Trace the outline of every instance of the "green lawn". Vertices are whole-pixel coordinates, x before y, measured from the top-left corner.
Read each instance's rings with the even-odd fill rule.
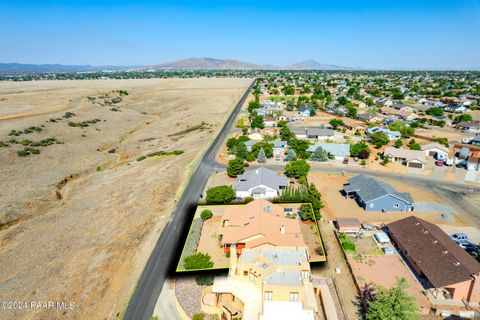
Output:
[[[286,101],[293,101],[298,97],[293,95],[291,96],[275,96],[269,97],[269,100],[271,100],[275,102]]]

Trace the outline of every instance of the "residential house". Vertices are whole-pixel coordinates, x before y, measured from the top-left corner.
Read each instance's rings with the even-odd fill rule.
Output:
[[[310,145],[307,150],[308,152],[313,153],[319,146],[323,149],[329,154],[335,157],[336,160],[342,160],[350,156],[350,145],[348,144],[333,143],[321,142],[317,142],[313,145]]]
[[[360,114],[358,115],[358,119],[370,123],[381,123],[383,119],[383,118],[375,114],[363,113],[365,114]]]
[[[314,113],[315,109],[313,106],[300,106],[299,109],[299,116],[304,117],[310,117],[312,113],[313,111]]]
[[[480,133],[480,122],[474,121],[470,121],[472,122],[459,122],[457,125],[460,129],[466,132],[476,133]]]
[[[306,247],[269,247],[258,249],[244,249],[240,257],[236,253],[236,249],[233,245],[230,257],[230,267],[228,277],[216,277],[210,291],[215,296],[212,300],[218,309],[217,314],[221,314],[227,320],[237,319],[252,320],[277,320],[284,319],[313,320],[317,318],[319,310],[317,303],[317,289],[310,279],[311,272]]]
[[[339,232],[352,233],[359,233],[361,229],[362,226],[360,222],[357,218],[337,218],[336,222],[335,220],[335,225],[337,229]]]
[[[384,152],[384,156],[388,156],[394,160],[394,161],[411,168],[416,168],[423,169],[426,163],[425,156],[427,151],[419,150],[412,150],[408,149],[391,147],[387,147]]]
[[[448,158],[449,152],[448,148],[443,145],[436,142],[424,145],[421,146],[421,150],[425,152],[425,156],[431,156],[438,160],[444,160]]]
[[[277,126],[277,123],[275,117],[268,115],[267,115],[263,117],[264,122],[264,126],[267,127],[273,128]]]
[[[379,211],[383,212],[392,211],[413,211],[413,200],[410,194],[406,192],[397,192],[394,188],[387,184],[373,178],[362,175],[358,175],[349,179],[347,184],[344,186],[343,191],[347,197],[355,199],[360,206],[366,211]]]
[[[334,131],[331,129],[325,129],[317,127],[295,127],[291,128],[292,131],[295,135],[297,139],[323,140],[329,139],[334,137]]]
[[[274,246],[284,246],[301,247],[305,246],[303,235],[301,231],[299,220],[286,217],[283,207],[274,204],[264,199],[259,198],[245,205],[231,206],[226,207],[221,219],[221,227],[219,228],[220,242],[224,249],[225,254],[229,252],[232,245],[236,245],[236,250],[240,252],[245,248],[256,248]]]
[[[285,150],[288,145],[288,142],[283,140],[277,140],[273,141],[273,151],[274,155],[279,155],[283,154]]]
[[[375,127],[370,127],[372,128],[368,128],[365,133],[368,136],[377,132],[384,132],[387,136],[390,141],[396,140],[400,138],[401,136],[400,132],[396,131],[393,131],[387,128]]]
[[[477,307],[480,300],[480,264],[437,226],[420,218],[411,216],[387,225],[389,234],[394,244],[402,254],[421,281],[428,293],[441,301],[450,300],[457,301],[460,305]]]
[[[271,199],[277,197],[280,190],[288,186],[288,180],[284,175],[279,175],[275,172],[269,169],[261,167],[257,169],[247,171],[237,177],[237,181],[232,186],[236,193],[236,197],[239,198],[253,197],[255,199],[260,198]]]

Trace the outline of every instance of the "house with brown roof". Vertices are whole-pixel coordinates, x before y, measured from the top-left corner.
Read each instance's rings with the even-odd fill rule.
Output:
[[[443,301],[457,301],[460,305],[464,304],[470,306],[479,307],[480,297],[480,264],[437,226],[420,218],[412,216],[387,224],[389,234],[393,242],[406,259],[413,270],[420,279],[422,284],[434,298]]]
[[[244,248],[254,248],[268,246],[287,246],[296,247],[305,246],[303,235],[301,231],[300,223],[297,219],[293,219],[286,217],[283,207],[274,204],[264,199],[257,199],[245,205],[229,206],[226,208],[221,220],[221,225],[219,229],[221,244],[224,248],[224,253],[229,253],[231,245],[235,244],[238,251],[240,251]]]
[[[384,152],[384,156],[388,156],[392,158],[396,162],[400,163],[408,167],[414,168],[418,168],[423,169],[426,163],[425,155],[425,151],[405,149],[403,148],[387,147]]]

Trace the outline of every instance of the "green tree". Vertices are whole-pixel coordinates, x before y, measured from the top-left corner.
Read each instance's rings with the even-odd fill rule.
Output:
[[[264,127],[264,120],[262,116],[258,115],[257,115],[255,116],[254,116],[251,122],[251,126],[252,128],[256,128],[263,129]]]
[[[342,105],[346,105],[349,101],[349,99],[344,96],[340,96],[338,99],[338,103],[340,103]]]
[[[244,159],[240,158],[236,158],[234,159],[229,161],[227,167],[227,173],[229,177],[236,177],[241,174],[244,173]]]
[[[287,125],[283,125],[280,130],[280,135],[281,139],[289,142],[290,140],[295,138],[295,136],[294,134]]]
[[[207,190],[207,195],[206,200],[207,204],[223,204],[231,202],[235,197],[235,191],[229,186],[224,185],[226,186],[219,186],[211,188]]]
[[[211,257],[207,254],[201,253],[197,253],[192,255],[185,257],[184,262],[184,266],[186,270],[190,270],[205,269],[212,268],[214,264],[211,260]]]
[[[295,89],[291,86],[287,86],[283,88],[283,91],[284,95],[294,95],[295,93]]]
[[[290,148],[294,150],[299,158],[306,159],[308,159],[310,155],[307,151],[309,145],[308,141],[294,138],[289,141],[289,144]]]
[[[201,219],[204,220],[210,219],[213,215],[212,211],[211,211],[207,209],[206,209],[201,212]]]
[[[432,108],[428,108],[425,112],[427,113],[426,114],[433,116],[440,116],[440,117],[444,115],[444,110],[442,108],[436,107],[430,107]]]
[[[310,203],[313,209],[315,216],[316,220],[319,220],[321,217],[321,208],[323,208],[323,204],[321,199],[321,195],[318,191],[316,187],[312,182],[308,187],[306,192],[304,192],[303,197],[303,201],[306,202]]]
[[[261,163],[265,163],[267,158],[266,157],[265,152],[263,148],[260,148],[259,153],[258,151],[257,162]]]
[[[394,143],[394,146],[397,148],[399,148],[403,146],[403,141],[401,139],[397,139]]]
[[[333,119],[329,121],[329,123],[335,131],[339,126],[345,126],[345,125],[342,119]]]
[[[293,149],[289,149],[289,150],[285,159],[287,161],[297,160],[297,156],[294,150]]]
[[[410,144],[409,146],[411,150],[421,150],[421,148],[420,144],[416,143],[412,143],[414,144]]]
[[[246,143],[240,142],[242,143],[238,143],[236,147],[234,149],[234,154],[239,158],[246,159],[248,156],[248,150],[245,144]]]
[[[314,152],[311,157],[311,160],[314,161],[320,162],[324,162],[328,160],[328,155],[326,151],[321,147],[319,146]]]
[[[358,114],[357,109],[353,104],[349,102],[345,106],[347,109],[347,116],[351,118],[356,118]]]
[[[306,178],[310,169],[310,165],[304,160],[293,160],[288,163],[285,168],[285,171],[288,176],[297,178],[298,179],[302,178]]]
[[[239,141],[235,138],[233,137],[228,139],[226,145],[229,151],[230,150],[231,150],[237,146],[238,142]]]
[[[364,141],[360,141],[359,143],[353,144],[350,145],[350,153],[352,157],[357,157],[361,159],[367,159],[369,156],[371,151],[369,147]]]
[[[301,214],[301,216],[303,220],[310,220],[314,221],[314,213],[312,207],[309,203],[303,203],[300,208]]]
[[[248,111],[250,114],[254,112],[255,109],[261,108],[261,106],[259,102],[255,101],[250,101],[248,107]]]
[[[256,159],[261,149],[263,149],[265,154],[267,158],[271,158],[273,155],[273,145],[274,144],[263,141],[261,142],[259,142],[252,146],[251,150],[251,154],[253,157],[253,159]]]
[[[366,320],[377,320],[381,319],[398,320],[406,320],[415,319],[418,312],[415,297],[408,294],[406,290],[409,287],[407,282],[403,277],[397,281],[395,286],[389,289],[381,287],[377,291],[373,300],[368,302],[368,310],[366,314]]]
[[[454,119],[454,121],[458,123],[459,122],[467,122],[472,121],[473,118],[472,117],[470,114],[463,114],[456,116]]]
[[[374,133],[369,136],[370,138],[371,143],[375,145],[376,148],[379,148],[384,145],[388,144],[389,140],[387,134],[384,132],[379,131]]]

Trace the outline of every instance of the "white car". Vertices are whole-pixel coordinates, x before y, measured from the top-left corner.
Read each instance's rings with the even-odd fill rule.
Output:
[[[461,242],[468,241],[468,236],[466,234],[462,233],[455,233],[451,235],[450,234],[450,238],[458,243]]]

